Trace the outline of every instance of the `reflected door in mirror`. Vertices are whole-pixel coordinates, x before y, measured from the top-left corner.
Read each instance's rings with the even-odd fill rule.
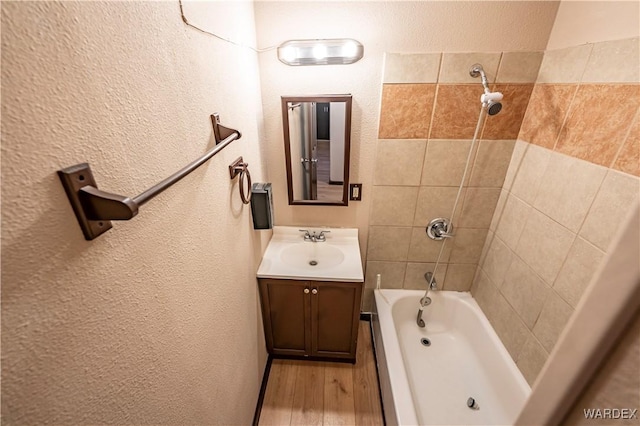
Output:
[[[309,97],[283,97],[282,101],[286,163],[288,183],[289,204],[347,205],[347,200],[351,107],[351,95],[333,96],[322,95]]]

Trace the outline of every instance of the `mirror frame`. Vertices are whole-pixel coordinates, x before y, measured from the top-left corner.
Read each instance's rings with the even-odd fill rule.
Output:
[[[300,96],[282,96],[281,101],[286,169],[288,195],[289,205],[316,205],[339,206],[347,206],[349,198],[350,147],[351,141],[350,137],[351,129],[352,95],[348,94],[342,95],[322,95]],[[344,175],[342,200],[331,202],[319,200],[294,200],[293,195],[291,154],[290,148],[291,146],[288,115],[288,102],[345,102],[346,109],[345,113],[344,166]]]

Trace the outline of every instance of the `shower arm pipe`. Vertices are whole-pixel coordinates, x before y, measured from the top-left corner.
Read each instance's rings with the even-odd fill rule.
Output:
[[[205,163],[232,142],[241,138],[241,133],[236,130],[219,125],[219,116],[216,112],[211,117],[216,145],[200,157],[170,176],[132,198],[103,191],[98,188],[88,163],[82,163],[62,169],[57,172],[86,240],[92,240],[112,228],[110,220],[129,220],[136,216],[140,207],[185,177]]]
[[[479,64],[476,64],[472,66],[472,68],[470,74],[472,77],[476,77],[479,75],[481,78],[481,83],[483,86],[485,94],[487,94],[491,93],[488,84],[489,86],[488,80],[484,71],[483,67]]]
[[[480,81],[484,90],[485,95],[491,95],[491,90],[489,90],[489,81],[487,78],[487,73],[484,72],[484,68],[479,64],[474,64],[469,71],[469,75],[472,77],[480,77]]]
[[[483,86],[485,94],[486,93],[490,93],[490,91],[488,85],[488,80],[485,73],[482,70],[481,73],[481,82]]]

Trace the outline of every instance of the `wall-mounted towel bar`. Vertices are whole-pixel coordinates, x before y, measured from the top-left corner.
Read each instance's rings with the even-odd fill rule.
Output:
[[[92,240],[112,228],[111,220],[128,220],[134,217],[138,212],[138,208],[186,176],[203,164],[235,140],[241,138],[241,132],[220,125],[218,113],[211,116],[216,145],[202,156],[177,172],[136,196],[132,198],[103,191],[98,189],[90,168],[86,162],[57,171],[84,235],[86,240]]]

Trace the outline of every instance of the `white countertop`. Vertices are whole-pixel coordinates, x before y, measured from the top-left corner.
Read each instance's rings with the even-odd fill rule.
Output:
[[[274,226],[272,237],[265,252],[256,277],[266,278],[329,281],[363,282],[364,278],[358,238],[358,230],[354,228],[329,228]],[[316,242],[304,241],[304,233],[298,229],[307,229],[311,232],[330,231],[326,236],[326,241]]]

